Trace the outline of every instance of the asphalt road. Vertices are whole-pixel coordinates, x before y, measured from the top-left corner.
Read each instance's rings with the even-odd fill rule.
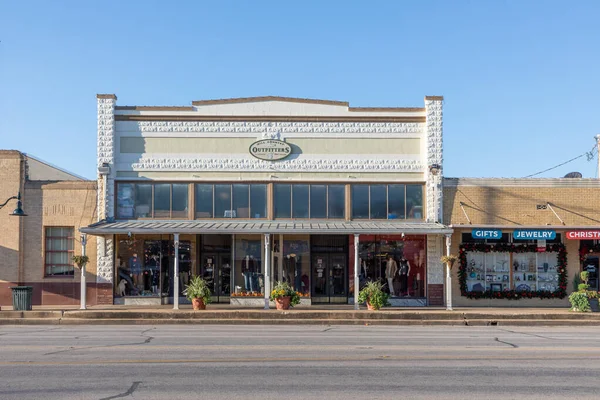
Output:
[[[151,326],[0,326],[0,399],[248,399],[530,399],[596,399],[600,397],[600,331],[597,327],[565,328],[437,327],[327,326],[162,326]]]

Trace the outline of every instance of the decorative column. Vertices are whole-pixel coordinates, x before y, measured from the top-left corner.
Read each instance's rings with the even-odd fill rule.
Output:
[[[443,246],[441,242],[441,235],[431,235],[427,235],[427,298],[429,306],[444,306],[444,267],[441,261],[441,258],[443,254]]]
[[[264,285],[264,300],[265,302],[264,309],[267,310],[269,309],[269,300],[271,288],[270,279],[270,268],[271,264],[270,249],[270,234],[264,234],[265,258],[265,269],[264,278],[265,276]]]
[[[453,310],[452,306],[452,302],[451,273],[450,265],[447,264],[446,267],[446,305],[448,312]],[[446,254],[448,257],[451,253],[451,235],[446,235]]]
[[[354,234],[354,309],[359,311],[359,271],[360,267],[359,262],[359,234]]]
[[[174,237],[174,261],[173,278],[172,276],[173,282],[173,309],[178,311],[179,307],[179,276],[178,278],[179,272],[179,234],[175,232]]]
[[[427,167],[425,172],[426,176],[426,197],[427,205],[426,209],[427,213],[426,218],[427,222],[442,222],[442,191],[443,169],[443,110],[443,96],[425,96],[426,122],[426,159]]]
[[[114,116],[117,97],[113,94],[97,94],[97,168],[109,168],[108,174],[98,173],[98,182],[97,209],[98,220],[114,217],[114,179],[116,172],[114,167],[115,161],[115,120]],[[114,237],[110,235],[97,237],[97,275],[96,282],[104,287],[112,294],[112,287],[114,271]]]
[[[81,267],[80,290],[80,309],[85,311],[86,307],[86,263],[83,263]],[[86,252],[87,236],[86,234],[81,234],[80,238],[82,249],[81,255],[84,257],[86,256]]]

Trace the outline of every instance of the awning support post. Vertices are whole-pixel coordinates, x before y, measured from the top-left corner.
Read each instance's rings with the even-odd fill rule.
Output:
[[[270,281],[270,266],[271,262],[270,245],[270,234],[264,234],[265,258],[264,256],[265,261],[264,286],[264,309],[269,311],[269,300],[271,288]]]
[[[448,311],[453,311],[452,302],[452,298],[451,277],[451,273],[450,266],[446,264],[446,306]],[[446,237],[446,255],[450,256],[451,248],[451,235],[447,234]]]
[[[87,309],[86,304],[86,265],[85,263],[81,265],[80,294],[80,309],[83,310]],[[86,252],[87,234],[81,234],[80,238],[82,249],[82,253],[81,251],[82,256],[86,256]]]
[[[179,248],[179,233],[174,233],[174,259],[173,278],[172,276],[173,282],[173,309],[178,311],[179,307]]]
[[[360,264],[359,257],[359,234],[354,234],[354,310],[359,310],[359,300],[358,302],[359,294],[359,271],[360,267],[359,262]]]

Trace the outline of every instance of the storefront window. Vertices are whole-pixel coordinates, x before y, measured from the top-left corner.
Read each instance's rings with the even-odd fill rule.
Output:
[[[174,242],[170,240],[149,240],[132,237],[118,238],[118,244],[115,270],[115,297],[146,297],[173,296],[174,254]],[[179,246],[179,273],[176,277],[179,281],[179,295],[181,295],[193,272],[192,253],[192,242],[183,239]]]
[[[345,217],[345,185],[328,185],[328,194],[327,198],[328,204],[328,218],[332,219],[341,218]]]
[[[275,218],[291,218],[291,185],[285,184],[275,184],[274,187],[274,199],[275,211],[274,209]]]
[[[170,218],[171,196],[171,184],[154,184],[154,218]]]
[[[309,297],[310,291],[310,244],[308,235],[285,235],[283,241],[283,253],[277,263],[277,265],[273,265],[273,282],[281,281],[287,282],[298,292]]]
[[[196,218],[213,218],[213,184],[196,184],[196,196],[195,200]]]
[[[423,185],[406,185],[406,200],[407,218],[414,219],[423,219]]]
[[[359,249],[359,282],[362,287],[367,281],[378,281],[382,283],[390,294],[395,297],[425,297],[426,255],[426,246],[425,237],[377,236],[361,235]]]
[[[387,194],[386,185],[370,185],[370,219],[385,219],[387,216]]]
[[[196,184],[196,218],[239,218],[243,219],[254,218],[266,218],[266,208],[267,203],[266,188],[266,184]]]
[[[352,185],[351,189],[352,211],[352,219],[423,219],[423,185],[415,185],[389,184],[391,185]]]
[[[237,295],[258,296],[264,295],[264,276],[262,266],[261,240],[260,236],[254,235],[236,235],[235,239],[234,282],[235,289],[234,293]]]
[[[118,184],[117,189],[117,218],[133,218],[134,216],[135,199],[134,190],[134,184]]]
[[[215,217],[220,218],[230,218],[234,217],[232,212],[231,201],[231,185],[220,185],[215,185],[215,207]]]
[[[152,201],[152,185],[148,184],[135,184],[135,218],[147,218],[151,217]]]
[[[393,184],[388,186],[388,212],[390,218],[405,219],[406,215],[405,205],[406,207],[405,195],[406,195],[405,191],[406,185],[399,185]]]
[[[352,197],[352,219],[369,219],[369,185],[352,185],[351,191]]]
[[[250,207],[251,209],[250,218],[266,218],[267,214],[267,205],[266,184],[254,184],[250,186]]]
[[[188,214],[188,184],[172,184],[172,205],[171,218],[187,218]]]
[[[308,185],[292,185],[292,218],[308,218],[309,214],[309,189]]]
[[[310,218],[327,218],[327,185],[310,185]]]

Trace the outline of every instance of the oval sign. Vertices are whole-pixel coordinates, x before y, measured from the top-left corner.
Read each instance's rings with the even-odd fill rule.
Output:
[[[250,154],[255,157],[262,160],[273,161],[280,160],[285,158],[291,154],[291,146],[285,142],[280,140],[272,139],[265,139],[254,142],[250,145],[249,150]]]

